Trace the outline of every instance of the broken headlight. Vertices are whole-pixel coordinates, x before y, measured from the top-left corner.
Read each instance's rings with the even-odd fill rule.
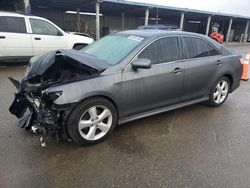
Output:
[[[48,93],[46,90],[43,94],[43,99],[53,102],[54,101],[62,95],[63,91],[56,91]]]

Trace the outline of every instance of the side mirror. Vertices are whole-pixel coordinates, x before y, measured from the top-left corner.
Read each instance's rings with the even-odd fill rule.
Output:
[[[62,32],[58,30],[57,33],[58,36],[63,36],[63,33]]]
[[[132,65],[132,68],[135,69],[135,70],[139,68],[144,69],[150,69],[151,67],[151,61],[150,59],[140,58],[135,60],[134,60],[131,65]]]

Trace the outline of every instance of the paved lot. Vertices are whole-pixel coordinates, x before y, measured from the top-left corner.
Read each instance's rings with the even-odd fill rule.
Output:
[[[38,137],[17,128],[18,120],[8,112],[8,108],[13,98],[14,88],[7,79],[7,75],[21,79],[25,66],[11,66],[0,68],[0,168],[0,187],[109,187],[229,187],[250,187],[250,120],[249,116],[250,106],[250,82],[242,82],[240,89],[230,95],[226,103],[219,108],[209,108],[201,104],[196,105],[129,123],[118,127],[107,141],[91,147],[80,147],[72,143],[64,142],[56,143],[55,139],[51,139],[46,149],[41,148]],[[246,51],[250,46],[234,48],[242,53]]]

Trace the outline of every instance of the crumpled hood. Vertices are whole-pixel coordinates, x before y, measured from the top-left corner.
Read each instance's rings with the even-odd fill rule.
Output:
[[[55,63],[56,56],[64,56],[72,59],[77,61],[78,62],[95,69],[100,72],[105,70],[106,68],[110,66],[105,60],[99,59],[97,57],[81,52],[74,50],[56,50],[58,51],[53,51],[41,56],[36,56],[32,58],[31,59],[26,71],[25,75],[25,79],[27,79],[31,78],[35,76],[40,76],[51,66]]]

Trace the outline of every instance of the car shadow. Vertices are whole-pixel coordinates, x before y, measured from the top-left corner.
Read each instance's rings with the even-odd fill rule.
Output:
[[[16,62],[12,61],[14,62],[0,62],[0,69],[1,67],[14,66],[21,66],[26,65],[30,62],[28,61],[20,61]]]

